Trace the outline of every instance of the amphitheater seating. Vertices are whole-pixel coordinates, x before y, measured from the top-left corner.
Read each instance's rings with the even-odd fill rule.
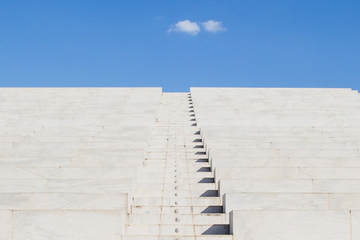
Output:
[[[230,214],[231,230],[235,239],[347,239],[356,239],[360,237],[360,153],[360,98],[358,92],[347,89],[329,89],[213,88],[191,88],[197,121],[209,158],[225,211]]]
[[[127,212],[130,206],[134,190],[147,148],[151,130],[156,120],[156,113],[161,95],[161,88],[12,88],[2,88],[0,94],[0,239],[55,239],[105,239],[119,239],[124,231]]]

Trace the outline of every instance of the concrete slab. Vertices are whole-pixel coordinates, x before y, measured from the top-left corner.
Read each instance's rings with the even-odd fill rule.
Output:
[[[232,213],[231,224],[231,231],[234,235],[234,240],[256,239],[260,240],[271,239],[286,240],[290,239],[297,240],[310,239],[308,240],[351,239],[350,214],[348,211],[269,211],[235,211]],[[353,226],[355,227],[357,223],[355,222]]]
[[[121,234],[124,232],[125,220],[125,213],[120,211],[14,211],[13,222],[13,240],[31,239],[37,240],[54,239],[95,240],[102,239],[117,240],[121,238]]]

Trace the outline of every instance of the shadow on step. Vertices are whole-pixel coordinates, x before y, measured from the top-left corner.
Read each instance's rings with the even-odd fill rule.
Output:
[[[196,172],[211,172],[211,168],[209,167],[203,167],[199,168]]]
[[[197,182],[199,183],[214,183],[214,178],[202,178],[202,179]]]
[[[229,234],[229,225],[221,224],[215,224],[210,227],[205,231],[201,234],[204,235],[218,235]]]
[[[207,190],[201,194],[200,197],[218,197],[218,190]]]
[[[208,159],[202,158],[198,159],[197,158],[196,162],[208,162]]]
[[[196,152],[195,155],[206,155],[206,152]]]
[[[194,140],[192,141],[194,142],[202,142],[202,139],[196,139]]]
[[[203,146],[201,145],[196,145],[192,148],[203,148]]]
[[[223,207],[221,206],[209,206],[206,208],[201,212],[202,214],[207,213],[223,213]]]

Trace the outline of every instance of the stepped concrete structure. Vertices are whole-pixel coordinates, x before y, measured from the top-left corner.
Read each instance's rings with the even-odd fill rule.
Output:
[[[327,240],[360,239],[360,94],[350,89],[209,88],[191,88],[190,93],[162,93],[162,88],[0,88],[0,240],[97,240],[101,239],[112,240],[207,240]]]

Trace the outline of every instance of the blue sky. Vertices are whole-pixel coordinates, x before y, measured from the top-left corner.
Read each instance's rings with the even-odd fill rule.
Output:
[[[123,0],[119,1],[75,0],[30,0],[0,0],[0,87],[163,87],[163,91],[189,91],[189,86],[216,87],[342,87],[360,90],[360,0],[281,0],[246,0],[217,0],[169,0]],[[205,27],[209,20],[214,21],[210,28]]]

